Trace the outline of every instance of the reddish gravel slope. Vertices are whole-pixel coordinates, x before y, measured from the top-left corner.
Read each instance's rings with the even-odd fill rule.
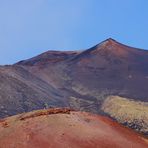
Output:
[[[0,148],[80,148],[78,147],[85,148],[126,148],[124,147],[131,148],[148,148],[148,141],[136,133],[127,128],[124,127],[108,118],[102,116],[94,115],[89,113],[83,112],[72,111],[68,109],[61,109],[55,108],[57,109],[40,110],[14,116],[4,119],[0,121]]]

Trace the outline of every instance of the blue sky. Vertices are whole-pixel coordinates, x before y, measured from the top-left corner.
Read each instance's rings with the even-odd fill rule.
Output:
[[[90,47],[106,39],[107,38],[111,37],[121,42],[132,46],[141,48],[148,49],[148,0],[0,0],[0,64],[11,64],[23,59],[26,59],[41,53],[50,49],[53,50],[74,50],[85,49]]]

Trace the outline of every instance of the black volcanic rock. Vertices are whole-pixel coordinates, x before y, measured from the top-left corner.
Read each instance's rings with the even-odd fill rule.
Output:
[[[110,38],[91,48],[83,51],[48,51],[30,59],[21,61],[13,65],[7,66],[0,66],[0,117],[4,117],[8,115],[11,115],[36,109],[45,108],[50,107],[69,106],[76,109],[88,111],[96,113],[100,113],[100,106],[102,102],[107,96],[111,95],[115,95],[124,97],[133,98],[136,100],[147,101],[148,95],[148,51],[127,46],[120,43]]]

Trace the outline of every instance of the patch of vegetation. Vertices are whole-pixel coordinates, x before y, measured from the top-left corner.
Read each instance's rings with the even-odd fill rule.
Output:
[[[147,102],[135,101],[131,99],[124,98],[117,96],[109,96],[104,102],[102,105],[101,109],[110,116],[115,119],[119,122],[129,127],[134,129],[139,132],[143,133],[146,135],[148,135],[148,104]]]

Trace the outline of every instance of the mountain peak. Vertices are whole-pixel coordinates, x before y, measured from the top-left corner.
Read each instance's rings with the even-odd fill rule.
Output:
[[[118,42],[116,40],[112,38],[109,38],[104,41],[116,42]]]
[[[115,40],[115,39],[109,38],[105,40],[99,44],[97,45],[103,45],[107,46],[116,45],[120,43]]]
[[[112,55],[121,56],[128,56],[129,52],[130,51],[132,50],[133,52],[133,48],[131,47],[125,46],[127,45],[122,44],[114,39],[113,38],[109,38],[105,40],[93,47],[94,48],[89,49],[89,51],[95,53],[99,53],[101,52],[107,54],[107,53],[109,54],[111,53]]]
[[[109,50],[113,50],[119,48],[121,48],[121,44],[114,39],[110,38],[109,38],[105,40],[93,47],[93,50],[101,50],[99,49],[103,50],[101,49]]]

